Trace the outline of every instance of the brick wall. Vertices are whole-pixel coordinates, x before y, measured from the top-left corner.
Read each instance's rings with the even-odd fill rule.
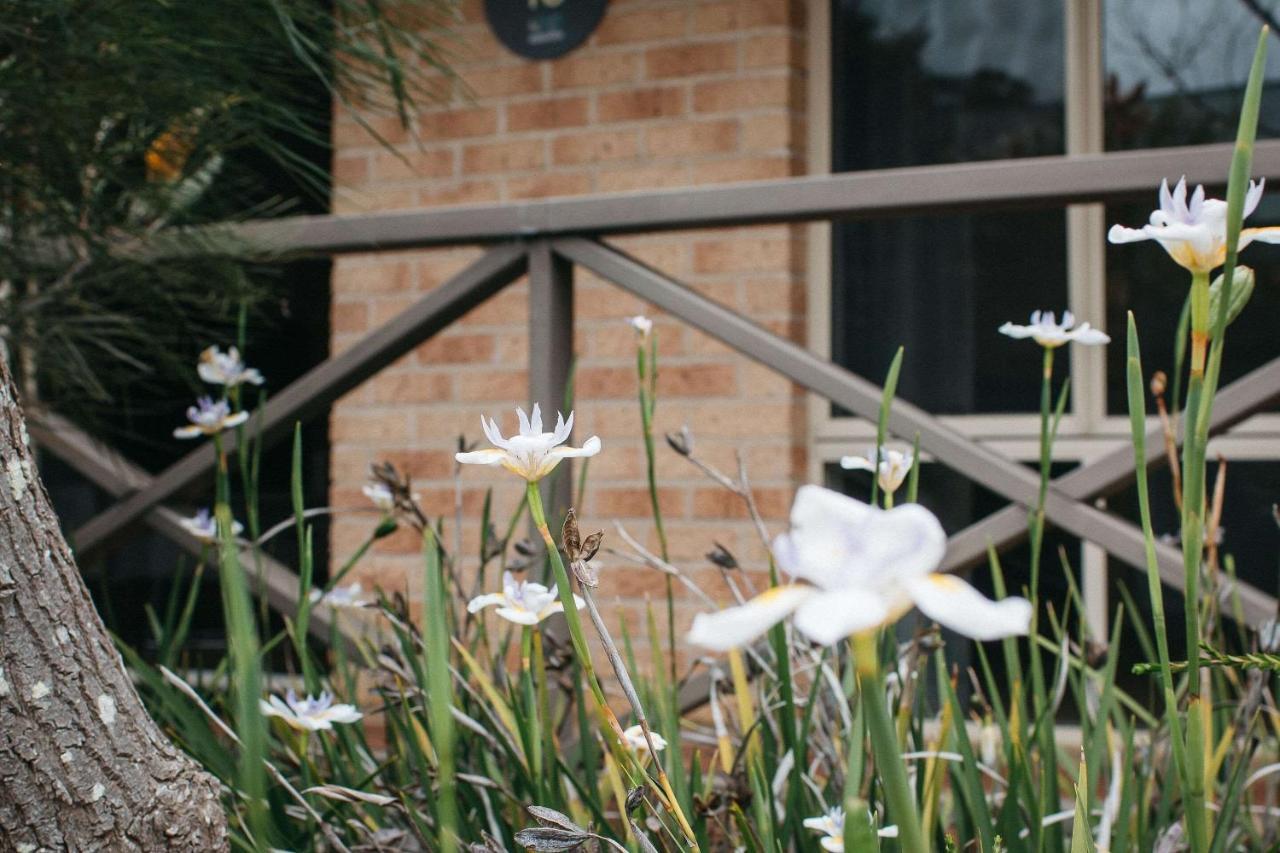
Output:
[[[464,2],[455,66],[464,83],[453,102],[424,112],[407,133],[391,119],[377,122],[405,159],[381,149],[347,114],[334,117],[336,212],[431,207],[777,178],[805,173],[805,58],[803,0],[613,0],[600,28],[585,45],[559,61],[532,63],[508,53],[489,35],[478,2]],[[794,488],[804,475],[804,401],[789,383],[581,270],[576,278],[577,442],[598,433],[605,450],[591,461],[589,484],[579,509],[585,527],[610,531],[615,517],[641,540],[652,543],[635,389],[634,337],[624,318],[640,312],[654,317],[660,348],[659,432],[690,424],[700,454],[727,472],[735,471],[734,451],[743,452],[763,512],[779,530]],[[452,515],[457,497],[451,459],[459,432],[478,439],[480,413],[496,415],[507,431],[514,427],[514,406],[527,400],[527,292],[523,283],[512,287],[341,400],[331,415],[333,504],[359,507],[368,464],[387,457],[411,471],[428,513]],[[779,226],[643,236],[615,241],[635,255],[777,332],[803,340],[803,229]],[[454,250],[343,257],[333,271],[333,349],[339,352],[470,262],[476,251]],[[659,442],[658,474],[672,557],[718,597],[725,592],[704,556],[716,540],[758,569],[764,553],[740,506]],[[662,597],[663,578],[604,556],[601,596],[630,621],[642,616],[645,596]],[[399,534],[381,542],[362,570],[365,582],[416,592],[420,574],[416,542]],[[514,508],[520,488],[504,471],[472,467],[462,473],[460,499],[464,514],[474,521],[489,486],[504,513]],[[336,560],[351,552],[369,531],[368,517],[345,516],[331,529]],[[463,552],[475,554],[476,523],[463,529]],[[697,606],[682,598],[679,619],[686,624]]]

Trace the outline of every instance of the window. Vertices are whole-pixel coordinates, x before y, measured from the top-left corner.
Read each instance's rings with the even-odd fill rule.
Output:
[[[1260,20],[1243,4],[1229,0],[1169,0],[1159,3],[1040,0],[815,0],[814,142],[811,153],[814,170],[844,171],[1231,141]],[[1071,466],[1126,442],[1123,333],[1126,310],[1139,317],[1146,369],[1173,371],[1173,337],[1186,289],[1186,277],[1154,243],[1111,248],[1104,240],[1110,222],[1144,223],[1156,199],[1153,185],[1150,198],[1134,204],[1086,205],[1008,213],[961,213],[815,226],[811,339],[835,361],[874,381],[881,380],[897,345],[906,347],[899,393],[1000,453],[1030,463],[1037,457],[1038,362],[1034,354],[995,333],[1002,321],[1024,322],[1031,309],[1067,307],[1110,332],[1120,345],[1063,351],[1057,361],[1058,377],[1072,376],[1072,399],[1055,452],[1057,464]],[[1280,355],[1273,329],[1280,306],[1280,248],[1254,244],[1243,259],[1259,274],[1252,305],[1231,330],[1224,383]],[[1242,578],[1255,571],[1245,560],[1272,560],[1277,534],[1262,499],[1273,464],[1239,464],[1228,475],[1228,492],[1245,496],[1227,507],[1227,549],[1235,551]],[[813,477],[822,479],[842,454],[861,451],[874,435],[874,425],[817,402],[811,411]],[[1261,462],[1280,457],[1280,415],[1259,415],[1215,441],[1211,453]],[[1109,608],[1105,556],[1087,545],[1075,561],[1083,570],[1091,621],[1102,629]],[[1259,138],[1280,136],[1280,50],[1271,51]],[[1265,200],[1249,224],[1280,224],[1279,186]],[[960,525],[979,518],[984,499],[975,491],[948,499],[973,511]]]

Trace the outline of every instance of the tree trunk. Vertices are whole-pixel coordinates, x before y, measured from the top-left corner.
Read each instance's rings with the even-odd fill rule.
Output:
[[[149,717],[89,597],[36,471],[24,419],[6,362],[0,361],[0,850],[219,850],[227,847],[227,830],[216,780],[172,744]]]

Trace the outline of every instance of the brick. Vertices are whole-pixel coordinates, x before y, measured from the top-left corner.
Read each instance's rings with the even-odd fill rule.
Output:
[[[683,115],[686,111],[687,96],[682,88],[668,86],[636,89],[599,94],[597,101],[597,113],[600,122],[614,122],[644,120],[656,118]]]
[[[381,147],[384,141],[390,144],[402,144],[410,140],[409,130],[403,126],[398,116],[365,115],[363,125],[352,118],[345,117],[335,122],[332,130],[334,150],[339,150],[364,147]],[[369,132],[370,130],[382,137],[383,142]]]
[[[792,32],[778,32],[746,37],[742,42],[742,68],[789,67],[795,69],[802,69],[805,61],[804,40]]]
[[[510,104],[506,106],[507,130],[514,132],[532,130],[543,130],[584,125],[588,120],[588,100],[584,95],[574,97],[541,99]]]
[[[627,367],[583,367],[576,370],[574,378],[575,396],[588,399],[609,398],[631,398],[636,396],[638,383],[635,369]],[[616,334],[623,334],[620,328]]]
[[[410,424],[409,413],[403,409],[393,410],[380,409],[376,411],[366,410],[355,411],[340,407],[330,417],[330,441],[336,443],[349,443],[355,445],[397,444],[403,447],[410,437]]]
[[[695,518],[744,519],[749,517],[744,501],[736,495],[725,489],[713,487],[695,489],[692,496],[692,514]],[[788,488],[764,488],[756,486],[751,491],[758,510],[764,518],[785,518],[788,513],[793,492]]]
[[[334,214],[339,214],[410,208],[418,206],[418,197],[416,192],[409,188],[389,187],[378,189],[362,188],[358,189],[337,187],[331,203]]]
[[[763,114],[746,116],[741,120],[742,134],[742,149],[746,151],[780,151],[787,150],[798,153],[803,151],[805,146],[805,124],[803,118],[790,115],[784,111],[778,110]]]
[[[734,120],[686,122],[645,129],[645,147],[649,155],[657,158],[686,156],[695,154],[722,153],[734,150],[738,144],[738,123]]]
[[[803,103],[803,94],[788,75],[778,75],[708,81],[695,84],[693,91],[693,107],[696,112],[713,113],[781,106],[801,107]]]
[[[698,184],[705,184],[768,180],[773,180],[788,177],[800,170],[794,159],[788,156],[737,158],[698,164],[693,174],[693,183]]]
[[[505,180],[507,198],[512,199],[543,198],[586,194],[592,191],[593,180],[590,174],[579,172],[571,173],[550,173],[525,177],[513,177]]]
[[[652,513],[649,490],[645,487],[597,487],[588,491],[589,504],[594,514],[606,518],[622,517],[639,518],[650,517]],[[685,508],[686,492],[682,489],[660,487],[658,488],[659,506],[664,515],[683,515]]]
[[[478,99],[533,93],[542,90],[542,67],[540,63],[525,63],[489,69],[469,71],[463,76],[463,83],[467,91]]]
[[[397,450],[384,453],[381,458],[391,462],[403,473],[407,474],[414,480],[436,480],[452,478],[455,464],[453,450]]]
[[[449,400],[452,395],[452,382],[447,374],[418,371],[410,373],[392,373],[384,371],[367,382],[370,401],[374,403],[436,403]]]
[[[379,182],[402,181],[417,178],[428,178],[453,176],[455,169],[455,161],[454,152],[449,149],[436,149],[403,153],[381,152],[373,158],[373,180]]]
[[[432,184],[419,190],[419,205],[425,207],[495,202],[500,199],[499,185],[495,181],[466,180],[440,184]]]
[[[734,395],[737,391],[737,383],[734,366],[725,364],[665,365],[659,362],[658,387],[659,396],[678,397],[709,397]]]
[[[803,315],[805,310],[806,296],[804,287],[784,275],[758,279],[750,279],[741,281],[743,297],[743,307],[748,315],[754,318],[799,315]]]
[[[601,192],[617,192],[648,189],[683,187],[689,185],[689,174],[687,166],[678,163],[664,166],[614,167],[601,168],[596,177],[597,190]]]
[[[556,163],[572,165],[605,161],[612,161],[633,159],[638,152],[637,135],[632,131],[605,131],[592,133],[581,133],[557,137],[552,144],[553,158]]]
[[[492,361],[494,350],[494,337],[489,334],[451,334],[439,335],[418,346],[415,351],[418,363],[424,365],[481,363]]]
[[[687,13],[683,8],[651,9],[642,8],[636,11],[609,11],[593,38],[597,45],[607,45],[662,40],[682,35],[686,29]]]
[[[765,270],[788,270],[794,262],[791,243],[783,238],[701,242],[694,245],[694,270],[700,273],[751,272]]]
[[[651,48],[645,52],[646,76],[651,79],[672,78],[684,78],[705,74],[729,71],[736,67],[738,47],[734,41],[718,42],[696,42]]]
[[[641,58],[638,52],[611,53],[601,55],[575,54],[552,62],[552,84],[556,91],[584,87],[595,88],[637,81],[640,76]]]
[[[396,317],[416,301],[410,296],[398,296],[374,300],[370,303],[373,325],[383,325]]]
[[[399,262],[388,263],[384,260],[376,263],[349,264],[339,262],[335,267],[332,278],[332,285],[334,292],[346,295],[377,295],[409,292],[413,287],[413,269],[410,264]]]
[[[476,402],[501,403],[504,407],[508,406],[514,401],[522,401],[528,396],[528,382],[527,373],[523,370],[516,371],[482,370],[455,373],[455,394],[459,401]]]
[[[719,33],[771,26],[788,26],[799,29],[804,24],[804,3],[799,0],[729,0],[705,5],[695,8],[692,23],[694,33]]]
[[[425,140],[442,140],[491,135],[496,132],[498,111],[492,107],[476,107],[474,108],[457,108],[426,113],[419,119],[420,135]]]
[[[368,306],[364,303],[343,303],[335,302],[331,308],[331,327],[333,332],[361,333],[367,331],[369,327],[368,318]]]
[[[524,139],[520,140],[468,145],[464,151],[463,164],[464,170],[467,174],[519,171],[525,171],[542,167],[545,163],[545,143],[540,139]]]
[[[365,155],[351,155],[333,157],[332,168],[332,177],[336,183],[344,185],[356,185],[368,182],[370,171],[369,158]]]

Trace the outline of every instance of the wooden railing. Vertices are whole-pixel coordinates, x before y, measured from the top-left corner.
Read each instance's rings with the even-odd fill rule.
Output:
[[[569,379],[573,342],[573,275],[577,266],[590,271],[864,419],[876,419],[882,395],[879,386],[756,325],[603,241],[613,235],[759,224],[1030,207],[1150,197],[1162,178],[1186,174],[1191,181],[1222,185],[1230,158],[1230,145],[876,171],[691,189],[419,211],[299,218],[222,227],[247,249],[264,255],[371,252],[458,245],[488,246],[479,259],[350,348],[315,367],[268,401],[256,429],[268,445],[287,435],[294,424],[326,411],[335,400],[524,275],[530,283],[529,340],[530,399],[553,411]],[[207,443],[152,477],[55,416],[35,414],[32,435],[44,449],[69,463],[119,501],[75,531],[73,541],[82,559],[121,545],[140,522],[192,549],[196,543],[163,504],[213,473],[215,449]],[[1012,504],[950,537],[944,567],[954,572],[982,562],[988,547],[1008,548],[1026,536],[1026,509],[1038,500],[1037,474],[952,429],[917,406],[897,399],[890,412],[889,431],[904,436],[919,435],[921,450]],[[1135,474],[1132,450],[1123,447],[1052,481],[1044,508],[1049,522],[1137,568],[1145,565],[1143,534],[1133,523],[1095,507],[1095,501],[1124,487]],[[1280,401],[1279,357],[1221,390],[1211,429],[1220,432]],[[288,568],[268,560],[263,565],[261,591],[273,606],[288,612],[296,603],[297,579]],[[1238,596],[1245,618],[1255,624],[1276,614],[1276,599],[1244,582],[1227,582],[1223,593]],[[1178,550],[1161,543],[1155,549],[1162,579],[1176,589],[1183,585],[1182,557]],[[1259,142],[1254,159],[1256,175],[1280,177],[1280,141]],[[1156,427],[1147,438],[1147,465],[1163,461],[1163,435]],[[163,254],[176,246],[163,235],[131,250]],[[329,627],[320,619],[313,627],[326,638]],[[551,497],[563,506],[568,494]]]

